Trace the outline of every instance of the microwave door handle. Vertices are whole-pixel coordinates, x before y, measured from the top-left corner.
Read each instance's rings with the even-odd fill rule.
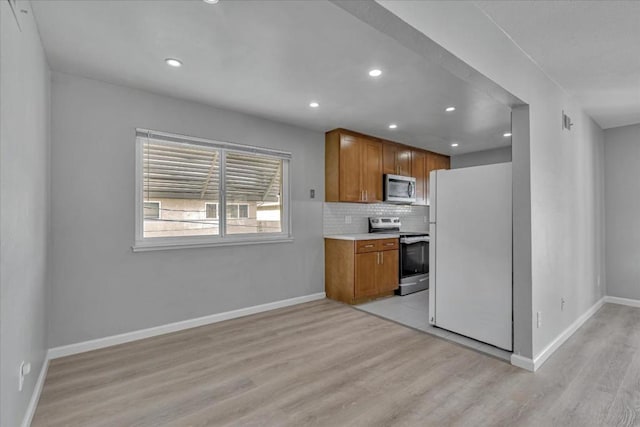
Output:
[[[414,191],[414,187],[413,183],[409,182],[408,193],[408,195],[410,198],[413,197]]]

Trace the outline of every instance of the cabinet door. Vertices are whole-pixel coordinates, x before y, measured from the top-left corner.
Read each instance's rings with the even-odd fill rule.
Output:
[[[450,157],[442,155],[436,155],[434,160],[435,166],[435,170],[444,169],[450,169]]]
[[[363,152],[362,157],[363,159],[361,173],[362,171],[362,189],[365,195],[364,200],[368,202],[377,202],[382,201],[382,182],[383,178],[382,169],[382,143],[377,141],[361,140],[363,145]]]
[[[401,147],[398,150],[396,155],[397,175],[408,176],[415,176],[412,173],[412,151],[408,148]]]
[[[355,255],[355,286],[354,293],[356,299],[366,297],[377,295],[378,291],[376,273],[378,269],[379,252],[372,252],[368,253],[363,253]]]
[[[361,183],[361,170],[363,150],[362,143],[358,138],[348,135],[341,135],[340,140],[339,184],[340,188],[339,194],[341,202],[358,202],[363,200],[363,195]]]
[[[397,169],[396,160],[398,148],[397,144],[384,142],[383,145],[383,174],[397,174]]]
[[[426,205],[427,201],[427,190],[428,174],[426,174],[426,153],[422,151],[412,151],[412,171],[413,175],[416,179],[416,205]]]
[[[380,256],[381,264],[379,265],[378,284],[378,292],[383,293],[392,291],[398,288],[399,282],[399,250],[380,251]]]
[[[390,142],[385,142],[383,145],[383,174],[390,174],[406,176],[412,176],[411,161],[411,151],[408,147],[404,147],[398,144]]]

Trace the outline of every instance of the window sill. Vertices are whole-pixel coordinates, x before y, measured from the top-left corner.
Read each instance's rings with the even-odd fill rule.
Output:
[[[250,245],[277,243],[289,243],[294,241],[293,237],[287,237],[279,236],[272,238],[248,239],[228,239],[223,241],[207,242],[186,242],[188,241],[172,242],[141,243],[132,246],[132,252],[142,252],[168,250],[179,249],[202,248],[227,246]]]

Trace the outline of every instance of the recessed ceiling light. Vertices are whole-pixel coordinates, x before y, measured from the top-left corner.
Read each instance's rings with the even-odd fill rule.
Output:
[[[512,135],[512,133],[511,132],[507,132],[502,135],[505,137],[511,137]]]
[[[309,105],[309,107],[313,108],[317,108],[319,107],[319,103],[317,102],[311,102]]]
[[[457,143],[453,143],[452,142],[451,147],[457,147],[460,145]]]
[[[450,107],[448,107],[444,110],[447,112],[452,112],[456,110],[456,108],[452,106]]]
[[[174,58],[166,58],[165,61],[169,66],[174,67],[180,67],[183,65],[182,61],[179,60]]]
[[[397,124],[391,124],[387,127],[389,127],[389,129],[396,129],[398,127]]]
[[[203,0],[205,3],[210,4],[216,4],[220,1],[218,0]]]
[[[379,77],[382,73],[383,72],[379,69],[373,69],[369,71],[369,75],[372,77]]]

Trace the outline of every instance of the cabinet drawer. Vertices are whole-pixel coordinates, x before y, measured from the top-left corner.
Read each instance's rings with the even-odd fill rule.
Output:
[[[378,251],[380,247],[379,244],[380,240],[359,240],[361,241],[356,241],[356,253],[363,253],[374,252]]]
[[[397,239],[385,239],[383,240],[379,240],[379,247],[381,251],[390,250],[394,250],[399,248],[399,240]]]

